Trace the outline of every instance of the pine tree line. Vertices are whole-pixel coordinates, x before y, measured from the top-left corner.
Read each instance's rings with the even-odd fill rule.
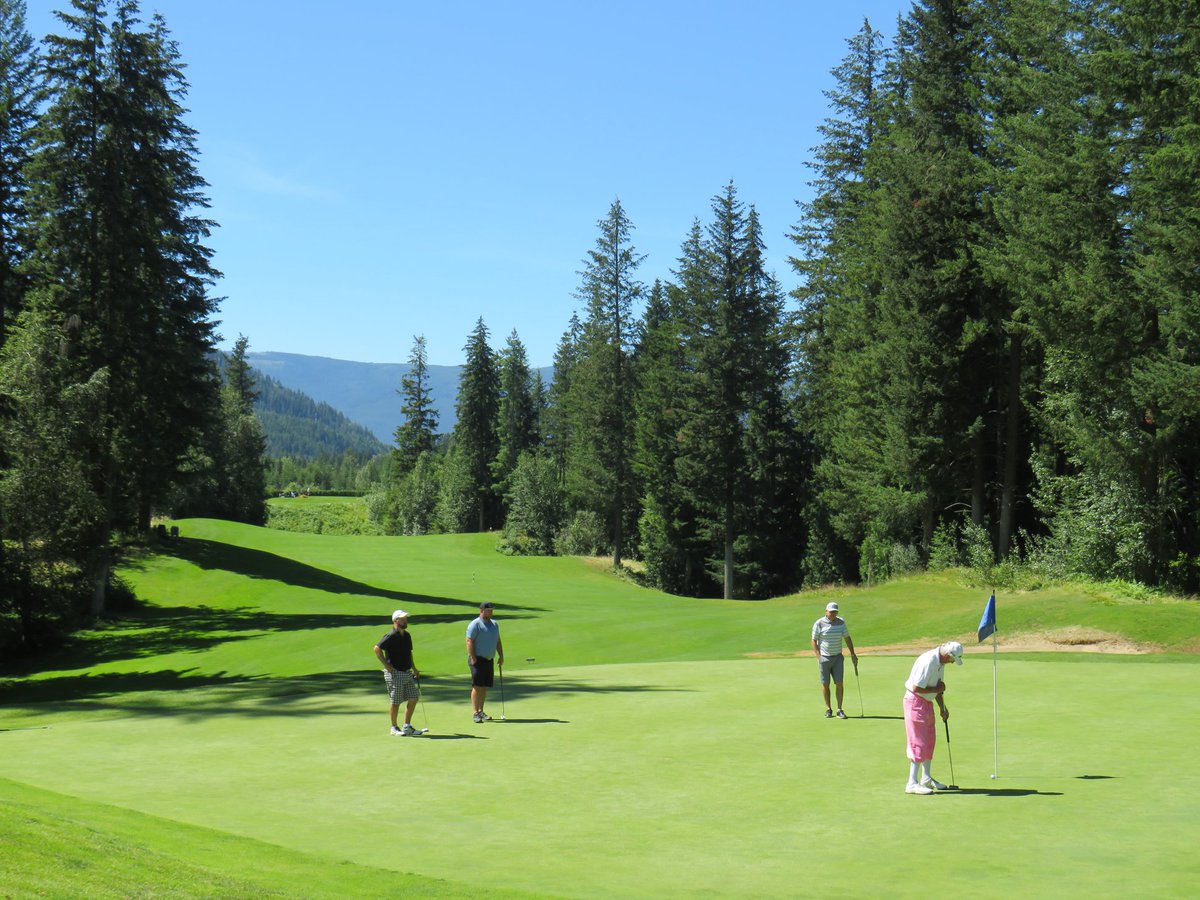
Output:
[[[1191,592],[1200,587],[1200,298],[1200,177],[1198,16],[1192,3],[1158,2],[922,0],[902,19],[891,43],[864,21],[827,93],[832,109],[812,161],[814,192],[794,229],[797,312],[788,314],[779,285],[765,269],[758,216],[728,187],[685,238],[670,283],[641,284],[626,211],[615,202],[580,273],[585,318],[573,317],[556,354],[551,386],[502,379],[501,370],[528,371],[519,342],[494,355],[482,319],[467,344],[468,364],[448,454],[407,456],[375,510],[394,532],[503,528],[502,545],[514,552],[587,551],[640,558],[652,583],[679,593],[757,597],[811,583],[879,578],[923,564],[984,563],[995,577],[1021,562],[1056,576],[1129,579]]]
[[[136,0],[73,0],[68,11],[56,13],[61,29],[38,47],[26,31],[24,2],[0,0],[0,583],[0,645],[38,645],[86,616],[104,613],[114,559],[127,534],[148,533],[154,513],[185,509],[261,522],[263,517],[263,432],[252,410],[254,388],[245,359],[246,340],[239,341],[223,383],[212,361],[216,306],[209,290],[218,276],[205,243],[214,224],[203,216],[206,184],[196,171],[196,135],[184,120],[186,87],[179,52],[160,16],[142,21]]]

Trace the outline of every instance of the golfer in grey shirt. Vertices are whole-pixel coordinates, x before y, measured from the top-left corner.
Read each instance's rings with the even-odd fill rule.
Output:
[[[844,659],[842,652],[843,640],[849,649],[854,665],[857,666],[857,657],[847,624],[838,614],[838,603],[831,602],[827,605],[825,614],[814,623],[812,631],[812,645],[819,662],[820,679],[826,708],[825,717],[833,717],[829,684],[831,676],[836,686],[837,717],[845,720],[846,716],[842,708],[844,689],[843,681]]]

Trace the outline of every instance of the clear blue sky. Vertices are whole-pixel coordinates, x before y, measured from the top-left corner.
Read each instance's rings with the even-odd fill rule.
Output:
[[[578,272],[598,235],[597,223],[618,197],[635,227],[632,244],[645,255],[640,280],[669,279],[693,219],[710,220],[709,200],[731,181],[760,214],[771,267],[787,290],[795,286],[787,234],[798,219],[795,201],[809,196],[807,159],[828,110],[822,92],[865,17],[889,37],[911,0],[607,0],[408,2],[404,0],[141,0],[143,14],[162,13],[187,65],[189,122],[199,133],[199,170],[210,185],[211,215],[220,225],[209,242],[219,270],[223,348],[245,333],[252,351],[280,351],[366,362],[404,362],[418,333],[426,336],[431,364],[460,364],[468,335],[481,315],[498,350],[516,328],[533,366],[549,365],[572,312],[580,309]],[[68,0],[28,0],[29,30],[37,38],[62,29],[51,14]]]

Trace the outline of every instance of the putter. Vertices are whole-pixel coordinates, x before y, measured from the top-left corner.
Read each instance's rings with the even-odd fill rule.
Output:
[[[417,686],[419,703],[422,712],[423,720],[425,725],[424,732],[429,732],[427,713],[423,700],[423,694],[421,690],[419,677],[414,679]]]
[[[506,721],[505,708],[505,697],[503,675],[503,667],[499,665],[499,673],[500,687],[502,710],[501,721]]]
[[[860,697],[860,718],[865,717],[861,687],[861,682],[859,678],[858,664],[856,659],[854,662],[854,670],[856,678],[856,683]]]
[[[947,747],[947,751],[950,763],[952,774],[952,783],[946,787],[951,790],[959,790],[959,786],[955,782],[955,777],[948,724],[948,719],[943,719],[945,730]]]

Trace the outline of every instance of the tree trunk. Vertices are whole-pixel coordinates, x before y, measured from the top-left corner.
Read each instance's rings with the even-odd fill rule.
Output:
[[[613,517],[613,545],[612,564],[615,570],[621,567],[623,535],[622,518],[623,505],[619,500],[620,492],[618,492],[618,501],[615,507]]]
[[[977,526],[983,526],[985,518],[986,492],[985,437],[985,429],[981,427],[976,430],[971,439],[973,459],[972,488],[971,501],[971,522]]]
[[[106,593],[107,583],[111,566],[111,554],[106,541],[105,546],[98,550],[93,571],[93,591],[90,606],[90,614],[94,617],[99,617],[104,613],[106,606]]]
[[[725,552],[724,575],[724,589],[723,593],[724,599],[729,600],[734,598],[734,546],[733,505],[732,501],[727,501],[725,511],[725,529],[724,546]]]
[[[1019,334],[1011,336],[1006,409],[1004,457],[997,554],[1001,561],[1007,558],[1010,550],[1015,514],[1014,508],[1015,486],[1019,448],[1021,410],[1020,387],[1022,364],[1022,339]]]

